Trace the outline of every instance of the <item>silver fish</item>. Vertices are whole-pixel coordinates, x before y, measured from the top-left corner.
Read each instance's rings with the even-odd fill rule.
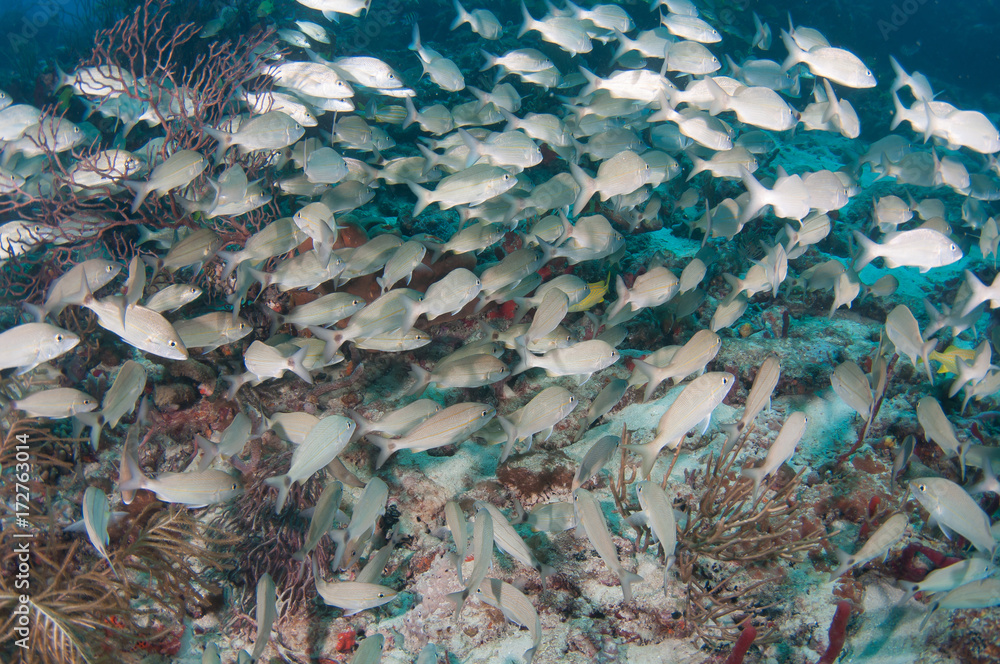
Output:
[[[754,420],[763,409],[770,406],[771,397],[780,377],[781,369],[778,357],[772,352],[759,366],[751,388],[746,400],[743,414],[737,422],[730,424],[722,424],[721,428],[728,433],[728,437],[723,449],[723,454],[727,453],[735,443],[738,438]]]
[[[235,342],[251,333],[252,329],[248,323],[239,317],[234,319],[231,313],[227,311],[219,311],[188,319],[181,319],[174,324],[174,328],[186,347],[201,348],[203,353],[207,353],[221,346]]]
[[[479,403],[463,403],[451,406],[437,413],[412,429],[401,438],[389,439],[372,434],[368,436],[369,441],[379,448],[379,454],[375,467],[381,467],[389,457],[398,450],[405,449],[415,452],[425,451],[447,445],[460,443],[484,426],[496,415],[495,408]]]
[[[379,478],[373,477],[367,484],[356,505],[346,530],[332,532],[332,536],[337,545],[337,549],[333,563],[334,569],[343,568],[351,568],[361,556],[363,547],[373,531],[380,516],[384,514],[388,497],[388,486]]]
[[[12,328],[0,333],[0,370],[18,366],[17,375],[22,375],[43,363],[61,356],[76,346],[80,340],[78,336],[66,330],[44,323],[26,323]]]
[[[614,364],[620,357],[618,351],[604,341],[594,339],[574,344],[568,347],[551,350],[540,356],[532,354],[521,344],[517,348],[521,361],[512,371],[513,376],[533,368],[543,368],[549,376],[577,376],[581,385],[585,383],[592,374]]]
[[[316,559],[313,557],[312,563],[315,582],[317,591],[325,603],[344,610],[344,616],[350,616],[365,610],[378,607],[393,600],[397,594],[393,589],[378,584],[351,582],[328,582],[322,579]]]
[[[289,490],[293,484],[305,482],[317,471],[330,463],[346,446],[350,440],[356,425],[353,421],[344,417],[333,415],[320,420],[293,454],[289,470],[284,475],[268,478],[264,482],[278,490],[278,496],[275,507],[275,513],[280,513],[284,506]]]
[[[383,416],[375,421],[369,420],[355,411],[348,409],[344,412],[356,422],[357,428],[353,436],[355,440],[374,432],[381,433],[392,436],[403,436],[419,424],[431,416],[441,411],[441,406],[435,401],[428,399],[420,399]]]
[[[469,388],[485,386],[501,381],[510,375],[508,368],[492,354],[478,354],[457,359],[437,366],[430,372],[411,362],[411,374],[415,380],[414,385],[407,389],[407,395],[420,394],[429,384],[434,384],[439,388]]]
[[[663,447],[673,450],[679,446],[687,432],[701,423],[706,431],[712,413],[728,394],[734,382],[734,375],[723,372],[711,372],[698,377],[684,387],[659,421],[655,438],[648,443],[637,445],[629,445],[628,449],[639,455],[642,459],[641,471],[644,477],[648,478],[657,456]]]
[[[853,567],[862,565],[871,560],[888,554],[888,550],[904,537],[908,524],[907,514],[896,513],[891,516],[874,532],[857,553],[849,555],[839,549],[836,550],[841,565],[831,573],[829,581],[834,580]]]
[[[553,502],[536,505],[527,516],[525,523],[535,531],[558,533],[576,527],[576,517],[572,503],[564,502]]]
[[[646,382],[644,401],[648,401],[652,396],[659,385],[668,379],[672,379],[675,385],[695,373],[701,371],[716,357],[721,347],[721,339],[715,332],[708,330],[698,330],[691,339],[674,354],[669,364],[661,368],[647,363],[641,360],[634,360],[635,369],[645,376]]]
[[[257,582],[256,591],[256,620],[257,628],[252,655],[252,662],[260,659],[270,639],[271,629],[277,617],[277,597],[275,584],[269,573],[265,572]]]
[[[516,624],[527,628],[532,640],[532,645],[523,655],[527,664],[531,663],[540,646],[542,637],[542,625],[537,613],[527,596],[510,584],[494,578],[484,579],[478,587],[477,596],[483,601],[492,606],[501,610],[506,618]]]
[[[551,436],[553,428],[576,408],[579,400],[567,390],[559,386],[550,386],[537,394],[523,407],[506,417],[498,418],[508,438],[500,458],[501,462],[505,460],[512,450],[515,444],[523,440],[529,440],[529,451],[534,434],[540,434],[545,441]]]
[[[759,467],[753,468],[744,468],[741,473],[743,477],[751,479],[754,484],[754,502],[759,498],[762,481],[780,468],[784,463],[790,459],[803,435],[808,424],[808,419],[805,414],[797,410],[788,416],[774,441],[769,448],[763,464]]]
[[[912,313],[906,305],[898,305],[887,316],[885,327],[886,335],[900,354],[905,355],[916,369],[916,362],[918,358],[922,360],[929,380],[933,384],[929,354],[934,349],[936,344],[935,340],[924,341],[920,332],[918,323]]]
[[[950,265],[963,258],[963,252],[950,238],[935,230],[926,228],[888,233],[881,244],[876,243],[857,231],[852,232],[861,250],[854,263],[854,270],[859,271],[877,257],[882,257],[886,267],[914,266],[924,273],[935,267]]]
[[[478,589],[492,566],[493,558],[494,534],[493,521],[490,511],[484,507],[480,507],[476,513],[473,534],[474,568],[462,591],[449,594],[445,597],[456,604],[455,617],[459,616],[466,600]],[[460,570],[464,555],[455,561]],[[463,518],[460,526],[464,527],[465,523]],[[462,551],[465,548],[463,542]]]
[[[62,419],[81,413],[86,413],[95,409],[99,403],[94,397],[73,388],[51,388],[35,392],[23,398],[10,401],[6,409],[20,411],[31,417],[39,417],[51,419]]]
[[[615,407],[621,400],[629,386],[629,383],[623,379],[613,378],[608,383],[594,399],[588,409],[584,419],[581,424],[581,432],[586,431],[595,422]]]
[[[340,506],[344,486],[338,481],[332,481],[326,485],[316,504],[302,548],[291,557],[295,560],[302,561],[317,546],[322,537],[328,533],[333,526]]]
[[[526,566],[534,568],[540,575],[543,590],[546,586],[548,578],[556,573],[555,569],[538,561],[532,550],[511,525],[505,516],[494,506],[483,501],[476,501],[474,505],[477,510],[487,510],[492,520],[494,536],[494,542],[499,549]]]
[[[621,441],[620,436],[606,435],[597,440],[588,450],[584,456],[576,472],[571,486],[571,490],[577,489],[599,473],[602,468],[609,462]]]
[[[578,488],[573,491],[575,511],[580,526],[609,569],[618,577],[622,588],[625,603],[631,603],[632,599],[631,584],[638,582],[643,582],[643,578],[624,569],[618,557],[616,548],[612,540],[602,508],[596,498],[588,490]]]
[[[634,525],[643,525],[648,527],[663,549],[665,558],[665,566],[663,576],[664,593],[667,594],[668,580],[668,572],[674,561],[674,554],[677,538],[677,528],[673,506],[662,487],[658,484],[644,479],[636,485],[637,498],[642,509],[629,517],[628,522]]]
[[[929,513],[929,524],[938,526],[947,534],[954,532],[965,538],[976,548],[992,556],[996,548],[996,542],[991,534],[989,517],[960,485],[943,478],[930,477],[911,480],[909,484],[909,491]]]
[[[165,311],[171,312],[197,299],[202,294],[202,290],[195,286],[187,284],[173,284],[158,291],[148,298],[145,305],[150,310],[161,313]]]
[[[208,161],[201,153],[190,150],[181,150],[170,157],[153,169],[148,180],[144,182],[127,180],[122,182],[136,193],[130,212],[135,213],[149,194],[155,192],[158,197],[162,196],[174,189],[187,185],[201,174],[208,166]]]
[[[128,470],[129,479],[120,481],[119,488],[123,492],[145,489],[154,493],[163,502],[184,504],[190,507],[201,507],[230,500],[243,492],[243,488],[239,479],[223,471],[211,469],[203,471],[175,473],[162,473],[155,478],[149,478],[143,474],[133,456],[126,451],[122,454]]]
[[[90,485],[86,490],[83,497],[83,519],[88,536],[91,542],[110,567],[114,569],[106,548],[109,542],[108,527],[110,516],[110,509],[107,496],[99,489]]]

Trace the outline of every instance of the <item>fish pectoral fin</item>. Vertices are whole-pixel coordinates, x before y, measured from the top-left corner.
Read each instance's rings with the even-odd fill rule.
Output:
[[[698,423],[697,427],[699,431],[700,435],[704,435],[708,429],[711,423],[711,412],[708,416]]]

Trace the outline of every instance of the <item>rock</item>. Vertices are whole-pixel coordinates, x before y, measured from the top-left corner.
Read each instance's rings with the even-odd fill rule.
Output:
[[[197,392],[191,385],[179,383],[173,383],[171,384],[159,385],[155,387],[153,397],[155,406],[162,411],[176,411],[191,405],[197,400]]]
[[[193,359],[189,359],[172,363],[168,366],[168,374],[175,377],[182,378],[187,378],[199,384],[215,384],[217,377],[217,372],[210,366]]]

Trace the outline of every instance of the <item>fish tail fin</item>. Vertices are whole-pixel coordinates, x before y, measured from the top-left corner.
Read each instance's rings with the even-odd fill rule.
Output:
[[[902,104],[898,96],[894,90],[891,94],[894,110],[894,115],[890,125],[890,130],[893,130],[906,119],[906,115],[907,109]]]
[[[700,158],[693,154],[688,155],[692,161],[693,167],[684,181],[689,181],[702,172],[708,170],[708,161],[704,159]]]
[[[710,115],[715,116],[722,112],[730,109],[730,97],[721,87],[710,78],[706,78],[705,81],[712,98],[712,102],[709,111]]]
[[[620,275],[616,275],[616,289],[617,299],[606,312],[606,319],[609,320],[619,313],[630,301],[630,296],[629,291]]]
[[[741,471],[742,476],[752,481],[754,486],[753,495],[753,500],[757,501],[759,497],[761,489],[761,485],[764,475],[761,469],[755,468],[748,468]]]
[[[345,409],[344,414],[356,423],[356,427],[354,433],[352,436],[352,440],[357,440],[366,435],[371,429],[371,422],[358,412],[352,409]]]
[[[344,336],[341,332],[310,325],[306,327],[315,337],[325,342],[324,357],[324,363],[331,361],[345,340]]]
[[[741,225],[745,224],[757,215],[765,206],[770,204],[771,198],[771,191],[765,187],[742,165],[740,169],[742,181],[750,196],[746,205],[741,211],[739,222]]]
[[[309,384],[313,384],[313,379],[310,372],[305,368],[304,363],[308,351],[308,347],[304,346],[294,353],[288,360],[288,365],[287,369],[293,372]]]
[[[783,42],[789,54],[781,66],[782,71],[786,71],[795,65],[803,61],[805,55],[805,51],[799,47],[788,31],[782,29],[781,36]]]
[[[468,598],[470,591],[469,587],[462,590],[447,594],[446,593],[445,599],[455,604],[454,618],[458,618],[460,615],[466,599]]]
[[[922,344],[920,348],[920,357],[922,360],[930,383],[933,385],[934,381],[933,374],[929,359],[929,353],[935,350],[937,340],[931,339]],[[962,361],[960,357],[958,361]]]
[[[402,125],[401,124],[402,129],[406,129],[411,125],[418,121],[418,114],[415,106],[409,96],[403,99],[406,111]]]
[[[414,51],[420,51],[422,48],[420,37],[419,28],[419,24],[416,22],[414,22],[410,44],[408,45],[408,49]]]
[[[405,182],[417,199],[412,214],[415,218],[417,216],[432,202],[431,197],[431,192],[417,184],[410,181]]]
[[[615,63],[624,55],[631,50],[633,41],[616,28],[614,29],[616,40],[619,46],[611,58],[611,64]]]
[[[151,190],[149,187],[147,182],[125,180],[121,182],[135,194],[132,205],[130,209],[133,214],[136,213]]]
[[[547,586],[547,579],[557,574],[559,571],[552,566],[540,563],[538,569],[543,590],[545,590]]]
[[[633,599],[631,588],[632,583],[641,583],[644,579],[637,574],[622,570],[620,577],[620,581],[623,593],[624,603],[631,603]]]
[[[239,265],[241,261],[238,252],[218,251],[216,255],[224,261],[223,278],[226,280]]]
[[[585,97],[595,92],[598,88],[602,80],[592,72],[581,65],[578,69],[588,83],[581,90],[580,97]]]
[[[229,386],[227,390],[227,398],[231,400],[234,399],[238,391],[246,381],[243,374],[233,376],[225,375],[222,376],[223,379]]]
[[[430,372],[424,369],[415,363],[410,363],[411,376],[415,382],[405,391],[404,396],[410,396],[422,394],[430,382]]]
[[[497,56],[490,53],[484,49],[480,49],[480,54],[484,57],[485,61],[484,65],[480,68],[480,71],[486,71],[491,68],[497,65]]]
[[[92,450],[97,451],[102,430],[105,420],[102,411],[93,412],[79,413],[74,416],[76,422],[80,426],[90,426],[90,439]],[[76,432],[73,437],[78,437]]]
[[[571,161],[569,165],[572,177],[580,187],[580,192],[574,204],[572,212],[572,216],[576,217],[582,212],[596,191],[596,183],[595,179],[588,175],[581,167]]]
[[[44,321],[47,315],[47,313],[43,307],[31,303],[23,302],[22,307],[26,313],[32,317],[35,321],[40,323]]]
[[[640,360],[634,360],[634,367],[646,380],[646,386],[643,398],[643,402],[648,402],[653,394],[662,381],[658,376],[659,368],[644,361]]]
[[[147,476],[142,472],[134,455],[130,453],[126,450],[123,454],[123,460],[130,476],[129,479],[119,484],[119,491],[123,492],[130,491],[135,491],[139,489],[144,488],[148,480]]]
[[[206,126],[202,130],[218,143],[214,157],[214,164],[220,164],[224,160],[226,151],[232,146],[232,135],[227,132]]]
[[[990,299],[989,287],[979,280],[977,276],[969,270],[965,270],[966,282],[971,292],[971,294],[961,312],[960,317],[964,317],[970,314],[976,307]]]
[[[198,471],[205,471],[219,455],[219,449],[218,445],[210,441],[201,435],[196,433],[195,438],[196,446],[203,452],[203,456],[198,466]]]
[[[379,454],[376,461],[376,469],[381,467],[395,451],[392,440],[375,434],[368,434],[367,439],[373,444],[379,448]]]
[[[517,37],[520,38],[527,32],[535,28],[537,23],[530,14],[525,4],[522,0],[521,5],[521,12],[523,21],[518,33]]]
[[[265,315],[270,322],[269,335],[273,337],[277,331],[284,323],[284,316],[276,312],[268,306],[264,306],[263,309]]]
[[[840,564],[831,574],[828,581],[831,582],[849,570],[854,565],[854,560],[851,555],[836,547],[834,551]]]
[[[519,357],[519,361],[512,370],[510,375],[514,376],[533,368],[532,358],[534,357],[528,350],[525,344],[519,343],[515,348],[516,351]]]
[[[466,168],[469,168],[483,157],[482,142],[478,140],[465,130],[459,127],[458,132],[469,152],[466,162]]]
[[[853,267],[855,271],[859,272],[873,260],[877,257],[877,244],[873,241],[858,231],[855,230],[852,235],[859,246],[859,253],[855,258]]]
[[[638,445],[626,445],[625,448],[640,457],[641,461],[640,469],[643,478],[648,478],[657,457],[659,453],[659,449],[649,443]]]
[[[902,606],[910,599],[916,595],[919,591],[917,583],[903,580],[899,580],[895,583],[900,589],[904,590],[904,594],[900,600],[896,604],[896,606]]]
[[[724,423],[719,425],[722,430],[727,434],[727,438],[723,446],[721,453],[722,456],[726,456],[735,444],[742,432],[741,421],[731,423]]]
[[[960,480],[964,482],[966,466],[965,458],[968,450],[971,445],[969,442],[959,445],[957,458],[960,470]],[[986,459],[985,467],[983,468],[984,474],[983,484],[989,484],[992,479],[991,486],[995,487],[996,483],[996,478],[993,472],[990,460]]]
[[[504,445],[500,459],[501,464],[507,458],[513,449],[514,444],[516,443],[517,433],[516,428],[511,421],[504,417],[498,415],[496,418],[507,437],[507,441]]]
[[[458,0],[454,0],[454,7],[457,15],[451,25],[450,30],[455,30],[465,23],[471,23],[471,16]]]
[[[534,306],[530,298],[520,297],[516,297],[512,299],[517,304],[517,308],[513,317],[511,320],[511,324],[517,324],[530,310]]]
[[[275,505],[275,514],[280,514],[286,503],[291,486],[290,479],[287,474],[264,479],[266,484],[277,489],[278,493],[277,499]]]

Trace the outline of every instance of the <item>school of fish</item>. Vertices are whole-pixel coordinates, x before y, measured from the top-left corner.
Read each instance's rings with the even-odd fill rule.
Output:
[[[638,466],[634,523],[648,526],[664,552],[662,591],[668,595],[678,527],[663,458],[694,432],[704,432],[739,378],[714,362],[723,347],[742,343],[734,329],[754,303],[764,305],[794,290],[831,292],[830,318],[868,297],[887,304],[880,351],[912,365],[923,395],[911,405],[922,434],[955,463],[956,478],[909,476],[897,510],[831,572],[831,580],[886,555],[922,522],[969,542],[969,558],[904,587],[903,603],[918,593],[933,597],[927,612],[1000,605],[992,561],[1000,532],[975,496],[999,490],[1000,451],[956,430],[954,418],[1000,392],[991,339],[958,340],[1000,304],[1000,274],[988,283],[1000,242],[992,201],[1000,200],[1000,134],[985,114],[941,100],[926,77],[892,59],[893,81],[879,81],[860,57],[791,18],[772,41],[772,27],[753,14],[753,31],[739,34],[694,0],[656,0],[643,5],[520,4],[518,24],[454,0],[454,34],[477,45],[482,73],[463,69],[413,24],[411,43],[393,59],[330,49],[331,38],[381,0],[298,0],[301,20],[274,25],[282,48],[262,54],[256,78],[268,86],[239,94],[240,112],[205,130],[214,146],[201,152],[155,143],[125,149],[128,134],[151,134],[178,109],[137,107],[129,88],[149,84],[117,67],[79,67],[58,77],[92,112],[120,121],[118,138],[97,141],[76,123],[0,94],[0,199],[44,191],[44,154],[63,157],[63,185],[94,199],[119,198],[136,214],[152,199],[171,196],[187,216],[180,230],[143,226],[129,264],[92,256],[53,279],[42,301],[24,303],[24,320],[0,333],[0,367],[29,386],[3,412],[71,422],[97,452],[114,429],[127,430],[114,497],[90,485],[82,499],[81,516],[96,553],[107,560],[113,507],[144,490],[194,509],[240,499],[244,480],[233,469],[249,440],[269,429],[294,449],[287,472],[266,479],[280,514],[294,485],[323,481],[301,551],[288,553],[314,574],[316,595],[348,616],[394,602],[402,590],[381,583],[394,546],[378,529],[389,502],[407,511],[407,498],[392,481],[394,459],[482,439],[501,464],[561,431],[577,441],[621,403],[664,401],[654,435],[627,445]],[[558,657],[539,616],[546,598],[495,576],[494,545],[517,563],[515,577],[538,574],[543,590],[560,571],[558,555],[543,563],[515,525],[555,534],[576,527],[618,582],[626,605],[651,581],[638,575],[607,490],[592,482],[620,451],[618,434],[595,438],[562,499],[510,516],[484,500],[463,511],[459,490],[435,517],[453,542],[455,622],[474,600],[494,606],[531,636],[523,660]],[[139,467],[140,439],[148,427],[150,367],[224,351],[242,354],[240,370],[222,377],[228,400],[269,380],[308,386],[353,359],[392,353],[410,376],[387,413],[360,405],[324,413],[242,411],[215,439],[189,441],[201,454],[191,467],[153,474]],[[119,341],[135,349],[102,395],[67,387],[30,387],[89,341],[56,322],[70,308],[89,310],[102,330],[100,344]],[[792,461],[812,422],[790,408],[760,459],[751,453],[740,472],[760,501],[781,466]],[[874,417],[885,387],[885,364],[828,366],[832,391],[865,421]],[[789,172],[777,163],[793,131],[836,135],[855,157],[827,170]],[[741,418],[712,430],[714,447],[729,449],[769,405],[787,358],[771,355],[756,369]],[[85,239],[25,218],[0,223],[0,266],[51,246]],[[901,280],[966,260],[967,269],[951,301],[931,296],[920,313],[892,300]],[[647,312],[668,310],[694,328],[681,344],[632,347],[634,329],[659,326]],[[868,141],[850,99],[861,99],[889,87],[892,134]],[[274,201],[285,211],[238,244],[224,240],[207,221],[252,213]],[[240,662],[263,658],[277,614],[275,582],[266,574],[257,585],[257,641]],[[690,257],[663,255],[633,265],[642,234],[681,234],[704,238]],[[376,215],[380,199],[401,200],[414,228],[442,230],[406,235],[392,218],[358,233],[360,214]],[[196,281],[213,262],[231,288],[227,302],[209,302]],[[235,155],[269,154],[268,182],[250,181]],[[351,662],[379,662],[387,643],[380,634],[364,640]],[[752,235],[744,274],[720,273],[742,237]],[[468,340],[442,338],[438,319],[476,321]],[[264,293],[317,291],[299,305],[275,310]],[[371,451],[372,469],[350,467],[339,457],[357,444]],[[325,536],[337,546],[332,568],[320,569],[312,551]],[[894,484],[914,455],[912,439],[898,446],[891,475]],[[263,335],[239,312],[262,307],[271,325]],[[873,261],[891,272],[866,284],[859,275]],[[861,200],[864,224],[851,226],[842,211]],[[368,298],[346,288],[366,278],[378,284]],[[593,380],[603,389],[586,405],[579,387]],[[865,188],[884,179],[894,193],[871,197]],[[833,235],[851,248],[830,259]],[[221,20],[202,29],[207,40],[224,26]],[[416,660],[438,661],[433,643]],[[609,63],[591,55],[596,46],[613,54]],[[214,644],[202,661],[222,661]],[[471,85],[495,76],[490,90]],[[950,375],[947,393],[932,388]]]

